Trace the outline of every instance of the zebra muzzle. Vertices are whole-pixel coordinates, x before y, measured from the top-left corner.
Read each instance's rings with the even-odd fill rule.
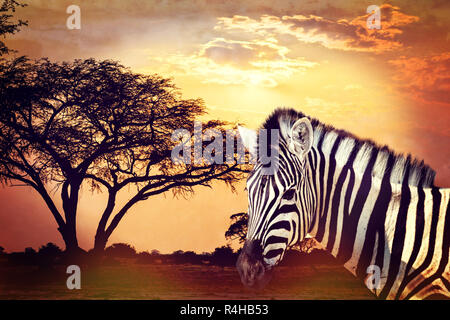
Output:
[[[246,287],[259,289],[265,286],[269,282],[270,278],[266,269],[263,262],[262,250],[258,240],[249,240],[245,242],[245,243],[241,253],[237,261],[236,266],[240,276],[242,282]]]

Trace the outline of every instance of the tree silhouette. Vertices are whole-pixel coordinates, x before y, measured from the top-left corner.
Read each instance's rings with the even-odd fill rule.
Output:
[[[223,181],[233,188],[233,183],[241,178],[245,170],[236,163],[208,163],[204,161],[187,163],[175,163],[171,158],[172,149],[180,142],[171,140],[173,131],[184,127],[191,135],[194,131],[194,120],[206,113],[202,99],[182,99],[179,91],[170,80],[156,75],[135,74],[115,61],[77,60],[71,62],[55,63],[45,59],[36,61],[20,58],[0,66],[0,178],[2,183],[11,185],[15,180],[20,185],[31,186],[40,194],[55,219],[66,246],[66,250],[79,251],[76,233],[76,221],[81,185],[89,186],[90,190],[107,191],[108,198],[95,235],[95,251],[103,251],[110,236],[124,216],[133,205],[152,196],[171,191],[176,195],[186,195],[192,193],[197,185],[210,186],[213,180]],[[202,130],[214,129],[224,133],[227,124],[219,121],[203,122]],[[116,208],[116,200],[119,192],[125,190],[130,197],[122,207]],[[62,210],[55,203],[55,190],[59,190]]]
[[[230,216],[231,222],[231,224],[229,228],[226,232],[224,237],[228,240],[234,240],[238,239],[239,243],[243,243],[244,242],[246,238],[248,221],[248,217],[247,213],[243,212],[239,213],[237,213]]]
[[[4,38],[9,34],[14,34],[20,30],[20,27],[27,25],[27,22],[19,19],[18,21],[11,21],[12,15],[15,11],[17,7],[25,7],[26,5],[13,0],[4,0],[0,6],[0,36]],[[6,46],[4,42],[0,40],[0,56],[7,54],[14,51]]]

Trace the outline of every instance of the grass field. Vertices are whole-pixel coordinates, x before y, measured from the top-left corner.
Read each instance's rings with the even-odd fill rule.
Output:
[[[261,291],[255,291],[244,288],[241,284],[236,269],[232,267],[202,266],[192,265],[142,265],[129,263],[118,266],[86,267],[81,269],[81,290],[68,290],[66,286],[66,280],[68,276],[64,267],[60,266],[50,270],[41,270],[36,267],[0,267],[0,299],[225,299],[363,299],[374,299],[373,295],[356,279],[342,267],[325,265],[312,268],[308,266],[296,267],[281,267],[276,271],[270,284]]]

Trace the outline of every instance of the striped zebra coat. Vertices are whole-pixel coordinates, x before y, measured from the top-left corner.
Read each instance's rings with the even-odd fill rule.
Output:
[[[380,147],[368,140],[361,140],[348,133],[323,124],[291,109],[278,109],[267,119],[262,128],[279,132],[278,144],[268,146],[269,150],[277,150],[277,169],[271,176],[263,173],[264,164],[257,162],[247,180],[249,207],[249,221],[247,239],[237,264],[243,283],[252,287],[263,280],[267,273],[281,261],[287,248],[309,235],[313,237],[354,275],[362,280],[377,297],[385,299],[421,299],[433,296],[450,297],[450,219],[449,206],[450,190],[434,186],[434,171],[422,162],[394,153],[386,147]],[[260,146],[256,133],[240,129],[242,139],[249,150],[257,154]]]

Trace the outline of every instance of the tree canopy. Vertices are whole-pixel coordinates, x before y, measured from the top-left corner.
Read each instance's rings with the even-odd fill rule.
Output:
[[[108,191],[108,199],[97,229],[96,247],[103,250],[108,238],[126,213],[135,203],[170,190],[177,194],[191,194],[195,185],[210,186],[213,180],[219,180],[231,185],[242,177],[243,169],[236,163],[175,163],[171,158],[171,152],[177,142],[171,139],[174,130],[183,128],[192,133],[194,120],[205,114],[205,105],[201,99],[183,99],[180,92],[170,80],[157,75],[136,74],[115,61],[90,59],[58,63],[43,59],[34,62],[22,57],[0,66],[0,161],[0,178],[3,183],[10,184],[15,180],[33,188],[41,195],[57,222],[67,248],[77,248],[76,219],[80,189],[83,183],[88,183],[92,190]],[[116,208],[116,199],[119,192],[130,185],[135,187],[128,202],[120,208]],[[224,133],[226,123],[219,121],[208,121],[203,123],[203,130],[214,129]],[[61,191],[62,209],[57,208],[51,191],[54,187]]]
[[[228,229],[225,234],[225,238],[228,240],[238,240],[239,243],[243,243],[245,241],[248,227],[248,217],[247,213],[243,212],[239,213],[237,213],[230,216],[231,222],[231,223]]]
[[[23,7],[27,5],[22,4],[14,0],[4,0],[0,6],[0,36],[4,38],[8,35],[14,34],[18,32],[22,26],[26,26],[27,22],[20,19],[16,21],[12,20],[13,16],[12,13],[14,13],[18,7]],[[0,40],[0,56],[9,53],[15,51],[9,48],[8,48],[4,42]]]

